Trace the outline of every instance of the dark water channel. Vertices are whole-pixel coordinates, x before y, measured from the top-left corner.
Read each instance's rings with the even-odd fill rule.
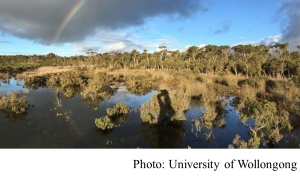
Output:
[[[149,124],[142,121],[140,117],[140,106],[158,92],[154,90],[144,95],[135,95],[128,92],[125,87],[118,88],[113,96],[100,102],[96,107],[91,107],[88,102],[82,101],[82,95],[76,94],[71,98],[66,98],[57,94],[56,88],[40,87],[34,90],[26,88],[23,81],[17,81],[11,78],[9,82],[0,82],[0,92],[3,96],[9,91],[18,91],[25,92],[26,98],[29,104],[33,105],[24,116],[15,120],[7,118],[5,114],[0,113],[0,147],[3,148],[139,148],[186,148],[190,147],[195,148],[228,148],[237,133],[243,139],[247,141],[250,137],[248,128],[240,122],[239,116],[235,108],[230,105],[232,98],[226,99],[228,103],[224,108],[226,111],[224,118],[226,125],[225,127],[214,127],[208,128],[194,124],[193,120],[196,120],[203,112],[203,108],[195,104],[191,103],[189,110],[185,113],[186,119],[179,124],[170,124],[166,126]],[[127,120],[118,122],[112,131],[99,131],[95,125],[94,119],[106,115],[106,108],[112,108],[116,103],[126,103],[131,109]]]

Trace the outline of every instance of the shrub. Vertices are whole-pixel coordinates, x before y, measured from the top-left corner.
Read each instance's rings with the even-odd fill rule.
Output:
[[[196,76],[195,79],[197,81],[203,83],[204,81],[204,79],[200,76]]]
[[[226,78],[222,77],[219,77],[215,78],[214,82],[218,84],[225,85],[225,86],[229,86],[228,81]]]
[[[21,96],[23,95],[21,93],[11,92],[10,92],[6,95],[8,96],[0,96],[0,110],[1,110],[8,114],[13,115],[17,115],[25,113],[26,111],[30,106],[27,102],[25,96]]]
[[[102,116],[104,117],[97,118],[95,119],[95,123],[98,128],[103,131],[108,130],[109,130],[113,129],[114,125],[114,124],[109,116]]]
[[[277,87],[277,85],[275,81],[268,79],[270,80],[266,80],[265,85],[266,83],[265,87],[265,91],[269,93],[271,93],[273,89]]]
[[[114,108],[107,108],[106,110],[109,117],[116,117],[122,115],[127,115],[129,112],[129,107],[125,104],[121,103],[117,103]]]
[[[258,77],[252,77],[248,79],[240,80],[238,82],[238,86],[243,87],[241,86],[245,86],[247,85],[252,87],[256,89],[259,89],[264,88],[264,84],[263,79],[261,79]]]
[[[125,104],[121,103],[117,103],[114,108],[107,108],[107,115],[102,117],[98,118],[95,119],[95,123],[98,128],[103,131],[107,130],[111,130],[114,126],[113,120],[117,117],[122,121],[126,120],[126,117],[129,112],[129,107]]]
[[[292,78],[292,80],[298,88],[299,86],[300,88],[300,76],[296,76]]]

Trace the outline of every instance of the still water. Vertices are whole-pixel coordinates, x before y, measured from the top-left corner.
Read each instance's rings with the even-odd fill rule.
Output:
[[[100,102],[95,106],[91,106],[89,102],[83,100],[81,94],[76,94],[71,98],[66,98],[57,93],[56,88],[39,87],[33,90],[26,87],[23,81],[12,79],[8,81],[0,82],[0,92],[3,96],[9,91],[21,91],[26,92],[26,97],[29,104],[33,105],[24,116],[17,119],[8,118],[5,114],[0,113],[0,147],[3,148],[185,148],[189,147],[196,148],[227,148],[234,138],[236,134],[239,134],[243,140],[248,140],[250,137],[248,128],[240,122],[239,116],[235,108],[231,106],[232,98],[227,98],[227,105],[223,107],[225,111],[224,119],[227,125],[223,127],[213,127],[207,128],[193,123],[203,112],[203,108],[191,102],[188,111],[184,113],[187,119],[179,124],[170,124],[166,126],[149,124],[142,121],[140,117],[140,110],[141,105],[149,100],[158,91],[154,90],[144,95],[137,95],[129,93],[124,86],[115,90],[114,95]],[[106,108],[112,108],[117,103],[126,103],[131,109],[127,119],[116,123],[116,127],[111,131],[99,131],[95,125],[94,119],[106,115]]]

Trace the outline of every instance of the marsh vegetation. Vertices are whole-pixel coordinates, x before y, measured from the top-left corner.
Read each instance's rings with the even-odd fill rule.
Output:
[[[16,143],[9,138],[5,141],[0,142],[0,147],[132,147],[185,148],[189,146],[193,148],[202,148],[206,147],[215,148],[299,148],[300,144],[300,114],[299,79],[300,56],[298,52],[289,52],[287,48],[288,44],[278,44],[271,47],[262,46],[239,46],[233,47],[209,45],[203,48],[191,47],[184,52],[163,50],[152,53],[134,51],[127,53],[112,52],[105,54],[96,54],[88,56],[62,57],[53,54],[44,56],[1,56],[0,61],[4,62],[1,66],[0,85],[0,125],[8,131],[1,131],[0,136],[5,137],[21,129],[26,131],[27,136],[21,135]]]

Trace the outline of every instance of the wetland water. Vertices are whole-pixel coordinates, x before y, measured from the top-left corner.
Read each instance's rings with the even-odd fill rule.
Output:
[[[144,94],[135,94],[128,92],[126,86],[122,86],[114,89],[114,93],[110,96],[99,101],[86,101],[80,93],[76,92],[67,99],[56,87],[49,87],[42,84],[29,88],[24,81],[12,78],[7,81],[0,81],[0,91],[3,96],[10,91],[24,92],[27,100],[31,106],[25,115],[15,117],[11,117],[4,113],[0,113],[0,147],[3,148],[139,148],[185,148],[189,147],[196,148],[228,148],[228,144],[232,144],[235,135],[239,134],[243,140],[250,140],[249,129],[240,121],[239,116],[235,108],[231,104],[233,98],[226,98],[227,105],[223,106],[224,112],[224,120],[226,124],[223,126],[213,126],[207,127],[200,124],[195,124],[195,122],[203,112],[204,109],[194,100],[190,102],[188,110],[184,112],[186,119],[175,124],[159,125],[151,124],[142,120],[140,114],[141,105],[150,100],[152,96],[159,92],[154,90]],[[106,108],[113,108],[117,103],[124,103],[130,107],[130,112],[126,118],[115,122],[115,127],[110,131],[99,131],[95,125],[95,118],[101,117],[106,115]]]

